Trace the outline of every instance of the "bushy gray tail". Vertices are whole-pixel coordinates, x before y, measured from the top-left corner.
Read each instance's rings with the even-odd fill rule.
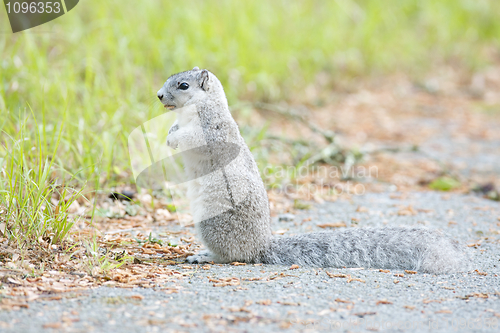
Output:
[[[274,237],[267,252],[263,255],[262,262],[269,264],[296,265],[326,267],[355,267],[414,270],[422,272],[437,274],[465,271],[470,270],[470,260],[465,247],[439,231],[420,227],[385,227],[381,228],[352,228],[331,232],[311,233],[286,237]]]

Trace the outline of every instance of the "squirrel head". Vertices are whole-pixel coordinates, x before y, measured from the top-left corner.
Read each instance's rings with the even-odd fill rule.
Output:
[[[195,66],[192,70],[178,73],[169,77],[161,89],[156,94],[165,107],[173,110],[179,108],[206,100],[213,94],[218,92],[220,90],[223,94],[222,86],[214,74],[205,69],[201,70]]]

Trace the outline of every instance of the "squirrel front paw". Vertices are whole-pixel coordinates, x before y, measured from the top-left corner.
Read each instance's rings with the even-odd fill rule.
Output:
[[[167,145],[172,148],[175,149],[178,147],[178,141],[175,135],[175,133],[179,130],[179,126],[177,121],[175,121],[173,125],[171,127],[168,132],[167,141]]]
[[[178,132],[173,132],[167,136],[167,145],[172,148],[175,149],[178,147],[179,143],[179,139],[177,133]]]
[[[178,145],[178,141],[170,135],[167,138],[167,145],[173,149],[177,149]]]

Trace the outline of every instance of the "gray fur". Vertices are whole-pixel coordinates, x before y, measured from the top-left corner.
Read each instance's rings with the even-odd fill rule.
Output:
[[[469,269],[469,260],[464,247],[454,240],[444,235],[439,231],[420,227],[385,227],[381,228],[355,228],[345,229],[333,232],[312,233],[288,237],[273,238],[269,249],[261,260],[265,263],[289,265],[293,264],[326,267],[363,267],[413,270],[438,274],[461,271]]]
[[[167,144],[172,147],[191,152],[184,159],[187,177],[194,180],[189,186],[188,194],[195,224],[202,241],[209,250],[187,258],[190,263],[216,262],[220,263],[241,262],[289,265],[293,264],[323,267],[364,267],[415,270],[432,273],[446,273],[468,270],[470,262],[464,246],[444,235],[440,231],[417,227],[353,228],[332,232],[312,233],[288,237],[273,237],[271,231],[269,205],[266,191],[253,156],[240,134],[236,123],[230,113],[221,82],[210,72],[196,67],[192,70],[172,75],[158,93],[163,104],[178,113],[178,119],[169,131]],[[198,175],[206,175],[203,170],[214,170],[213,165],[220,160],[221,149],[215,149],[224,143],[231,143],[240,147],[239,154],[233,161],[216,172],[197,178]],[[178,86],[184,82],[191,86],[186,90],[180,90]]]

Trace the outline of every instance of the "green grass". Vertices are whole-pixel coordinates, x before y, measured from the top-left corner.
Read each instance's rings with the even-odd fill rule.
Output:
[[[461,183],[457,180],[453,178],[444,176],[446,177],[441,177],[434,180],[429,184],[429,188],[439,191],[449,191],[456,188],[460,187]]]
[[[224,84],[230,103],[240,100],[262,101],[293,100],[300,99],[304,88],[317,81],[318,74],[323,73],[327,79],[321,87],[327,89],[343,79],[403,71],[416,77],[447,61],[471,71],[490,64],[491,53],[498,52],[500,45],[500,0],[408,0],[320,1],[316,0],[288,1],[198,1],[194,2],[160,1],[90,0],[80,2],[74,10],[56,20],[23,33],[11,34],[5,10],[0,8],[0,128],[3,132],[0,138],[0,157],[6,165],[19,167],[10,173],[21,185],[45,181],[50,190],[52,180],[65,174],[59,170],[68,170],[81,183],[97,175],[98,186],[108,187],[119,182],[132,181],[127,150],[127,136],[133,128],[165,111],[156,99],[156,92],[171,73],[198,66],[212,70]],[[36,126],[43,128],[41,150],[17,152],[14,158],[9,151],[9,136],[35,138]],[[60,121],[64,116],[66,121],[56,154],[45,154],[47,143],[43,137],[57,137]],[[23,169],[22,158],[32,156],[37,162],[37,180]],[[32,116],[28,117],[23,135],[21,129],[28,102],[39,122],[37,126]],[[11,179],[2,178],[4,193],[20,190],[6,185]]]
[[[94,234],[93,237],[83,241],[82,244],[85,249],[81,262],[84,269],[89,275],[94,276],[101,274],[107,275],[109,271],[120,267],[128,262],[133,261],[133,257],[125,254],[125,252],[121,253],[113,253],[111,252],[101,253],[98,240]]]
[[[294,2],[280,1],[207,1],[192,3],[161,1],[82,1],[75,9],[59,19],[24,33],[10,34],[5,11],[0,9],[0,52],[1,56],[0,107],[2,116],[7,115],[11,124],[3,129],[12,134],[19,120],[15,115],[29,103],[38,115],[45,109],[46,123],[51,125],[67,110],[69,115],[59,154],[66,156],[64,165],[69,171],[100,164],[104,179],[112,181],[118,177],[127,175],[129,170],[126,142],[130,130],[164,111],[156,100],[155,93],[170,74],[198,65],[213,70],[223,82],[231,103],[240,98],[271,100],[290,98],[314,80],[318,73],[326,73],[333,85],[338,78],[391,72],[396,70],[420,73],[434,62],[457,61],[471,70],[489,62],[485,49],[500,47],[500,2],[495,0],[347,1],[328,2],[307,0]],[[88,176],[93,170],[85,169],[83,175]]]
[[[65,181],[71,184],[74,178],[54,163],[56,159],[50,157],[56,155],[60,143],[62,131],[62,124],[53,131],[53,135],[46,135],[45,126],[30,128],[24,115],[19,126],[17,137],[11,137],[8,133],[0,132],[3,136],[7,137],[2,148],[6,153],[0,159],[1,176],[0,181],[0,224],[3,236],[5,236],[20,248],[24,248],[33,244],[45,242],[51,244],[57,244],[64,240],[68,234],[75,221],[75,217],[70,215],[70,206],[82,196],[84,184],[80,184],[78,189],[65,185]]]

